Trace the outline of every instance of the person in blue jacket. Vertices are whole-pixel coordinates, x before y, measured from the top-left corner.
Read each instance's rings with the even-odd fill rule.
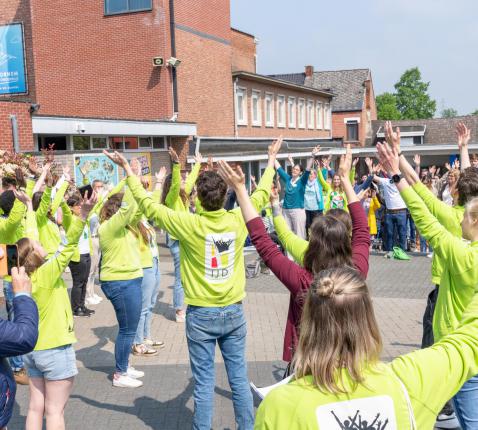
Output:
[[[11,417],[15,401],[16,385],[14,378],[13,373],[7,360],[8,357],[23,355],[30,352],[34,349],[38,336],[38,310],[36,305],[31,296],[31,283],[23,267],[18,268],[12,268],[12,281],[14,297],[13,299],[14,317],[13,321],[8,321],[0,318],[0,430],[5,429],[7,424]]]

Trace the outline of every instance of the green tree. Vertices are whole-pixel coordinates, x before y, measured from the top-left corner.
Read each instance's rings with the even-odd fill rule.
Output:
[[[397,100],[394,94],[386,92],[376,97],[377,114],[378,120],[401,120],[401,114],[397,107]]]
[[[458,116],[458,112],[456,109],[452,108],[446,108],[442,110],[441,115],[442,118],[450,118]]]
[[[403,119],[424,119],[431,118],[434,116],[436,109],[436,101],[431,99],[428,93],[430,82],[423,82],[421,79],[421,74],[418,68],[416,67],[404,72],[399,81],[394,86],[396,91],[395,95],[397,100],[397,107],[400,112]]]
[[[478,109],[476,110],[475,111],[470,114],[472,115],[478,115]]]

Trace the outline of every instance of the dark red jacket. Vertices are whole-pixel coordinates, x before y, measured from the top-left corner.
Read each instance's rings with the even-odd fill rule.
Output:
[[[275,243],[271,240],[260,217],[248,221],[247,226],[251,240],[263,261],[289,290],[291,294],[284,339],[283,360],[290,362],[298,340],[298,330],[305,296],[313,279],[313,275],[305,269],[282,254]],[[347,205],[352,219],[352,259],[357,270],[366,278],[368,273],[369,263],[370,234],[366,215],[360,202],[355,202]]]

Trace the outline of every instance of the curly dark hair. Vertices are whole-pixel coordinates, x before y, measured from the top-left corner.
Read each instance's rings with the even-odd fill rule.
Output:
[[[227,189],[227,185],[223,179],[215,172],[211,171],[204,171],[198,178],[196,183],[198,198],[203,208],[207,211],[213,211],[218,210],[224,207]]]
[[[478,196],[478,168],[469,167],[462,171],[459,178],[457,182],[458,200],[458,205],[464,206],[473,198]]]

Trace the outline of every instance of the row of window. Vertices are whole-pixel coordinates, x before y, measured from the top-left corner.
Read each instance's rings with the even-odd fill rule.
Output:
[[[307,100],[290,96],[276,95],[266,92],[262,98],[262,92],[258,90],[252,90],[250,95],[251,99],[251,126],[262,126],[263,119],[262,112],[264,108],[264,119],[266,127],[272,127],[285,128],[287,123],[288,128],[293,128],[331,130],[331,110],[330,103],[315,102],[314,100]],[[236,121],[238,125],[248,125],[249,122],[248,117],[247,101],[248,93],[246,88],[237,87],[236,92]]]
[[[108,15],[115,14],[132,12],[148,10],[152,10],[152,0],[105,0],[105,14]]]
[[[127,150],[140,150],[144,149],[167,150],[167,138],[163,136],[146,137],[126,136],[93,136],[75,135],[71,136],[57,135],[38,135],[38,150],[47,148],[51,145],[54,145],[55,150],[63,150],[84,151],[104,149]]]

